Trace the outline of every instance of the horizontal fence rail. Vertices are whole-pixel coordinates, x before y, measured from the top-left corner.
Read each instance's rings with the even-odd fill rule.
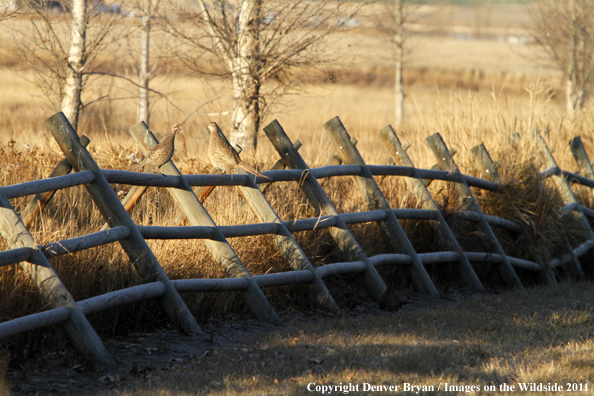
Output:
[[[202,239],[211,244],[210,249],[227,273],[228,278],[169,280],[155,258],[152,264],[159,275],[146,283],[82,300],[71,306],[63,306],[0,323],[0,339],[51,325],[70,323],[74,311],[87,315],[148,299],[158,299],[166,310],[176,306],[183,316],[177,317],[169,312],[171,320],[189,332],[201,333],[177,293],[216,292],[239,292],[257,317],[274,323],[279,320],[259,288],[306,284],[314,288],[317,302],[324,309],[338,314],[338,309],[321,280],[333,276],[359,273],[374,300],[381,302],[386,288],[375,269],[386,266],[401,266],[411,270],[413,287],[434,296],[437,291],[429,278],[422,280],[425,266],[456,263],[463,276],[475,289],[484,290],[470,265],[493,265],[512,287],[522,286],[513,269],[520,269],[542,274],[545,281],[554,282],[550,275],[552,269],[564,267],[578,279],[581,271],[578,258],[594,247],[594,236],[574,247],[568,245],[568,253],[558,258],[532,261],[506,256],[501,248],[493,249],[492,243],[499,245],[490,227],[497,227],[518,235],[526,235],[525,224],[482,213],[468,186],[496,193],[500,187],[497,170],[483,144],[471,150],[491,180],[461,174],[451,158],[455,152],[446,148],[438,134],[427,140],[439,163],[432,169],[416,169],[412,164],[392,129],[387,127],[380,132],[393,156],[391,163],[397,162],[405,165],[366,165],[355,147],[357,141],[350,137],[337,117],[324,126],[339,152],[327,166],[309,169],[297,152],[301,142],[291,143],[276,121],[264,129],[282,158],[270,170],[261,172],[270,179],[242,173],[222,174],[215,169],[208,175],[180,175],[172,162],[166,164],[164,174],[151,174],[98,168],[84,147],[89,141],[76,143],[66,120],[53,116],[49,125],[63,149],[73,146],[76,154],[65,153],[68,158],[83,158],[74,166],[76,173],[0,187],[0,193],[10,199],[84,185],[104,212],[101,194],[114,194],[107,183],[137,186],[135,201],[139,198],[147,187],[168,188],[191,220],[191,226],[139,226],[125,216],[137,201],[121,204],[104,230],[44,245],[15,247],[0,253],[0,266],[26,262],[36,263],[39,256],[49,258],[118,242],[122,243],[131,259],[152,253],[146,244],[146,239]],[[425,187],[433,180],[452,182],[457,186],[463,209],[453,214],[476,227],[479,240],[486,252],[462,251],[437,206],[427,201],[431,196]],[[271,234],[291,267],[291,271],[251,276],[225,239]],[[236,186],[261,223],[223,226],[214,224],[201,204],[215,186]],[[278,218],[261,193],[274,182],[297,182],[318,213],[318,217],[285,221]],[[329,229],[337,245],[350,253],[348,262],[331,263],[313,268],[290,233]],[[543,141],[538,141],[547,161],[547,169],[539,173],[540,179],[552,178],[563,195],[565,207],[559,209],[559,216],[578,215],[594,219],[594,211],[579,204],[568,187],[570,182],[594,189],[594,179],[559,169]],[[447,251],[416,254],[405,235],[398,232],[401,220],[426,220],[438,223],[451,242]],[[370,210],[354,213],[338,213],[316,180],[338,177],[352,177]],[[387,206],[378,184],[387,176],[407,177],[422,209],[398,209]],[[346,225],[377,222],[395,252],[371,256],[365,255]],[[142,122],[130,130],[145,152],[156,142]],[[574,139],[571,144],[579,154],[579,165],[586,168],[590,164],[580,141]],[[113,362],[107,354],[99,357],[87,354],[90,359],[109,365]],[[586,220],[581,223],[590,236],[594,234]],[[190,187],[198,187],[196,196]],[[149,270],[138,267],[140,272]]]

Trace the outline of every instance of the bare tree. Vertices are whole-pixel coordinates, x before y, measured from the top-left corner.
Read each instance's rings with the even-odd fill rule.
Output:
[[[409,55],[408,40],[410,33],[407,25],[414,21],[412,18],[414,7],[409,0],[394,0],[386,4],[386,12],[387,18],[383,15],[379,16],[378,21],[381,30],[383,30],[393,45],[394,49],[395,85],[395,123],[399,128],[402,124],[404,119],[404,114],[405,92],[403,78],[403,73],[405,58]],[[422,17],[420,14],[416,17]]]
[[[83,69],[85,65],[87,18],[87,0],[72,0],[71,40],[67,60],[65,88],[61,104],[62,111],[76,131],[78,123],[79,113],[82,106],[81,95],[83,84]]]
[[[134,0],[130,3],[135,13],[138,13],[140,17],[140,43],[139,63],[137,67],[133,64],[138,76],[139,99],[138,104],[138,122],[143,121],[149,126],[150,112],[150,94],[152,90],[148,86],[157,64],[155,62],[151,68],[151,55],[151,30],[159,10],[160,1],[156,0]]]
[[[92,76],[100,76],[112,73],[100,72],[104,62],[98,60],[98,56],[107,46],[120,37],[115,30],[121,16],[114,13],[109,13],[99,1],[90,3],[85,0],[74,0],[62,3],[61,13],[56,13],[56,8],[40,6],[38,2],[31,1],[26,9],[26,20],[16,28],[14,38],[20,60],[34,72],[36,82],[52,103],[61,103],[61,109],[75,128],[77,128],[81,110],[90,103],[82,104],[82,93]]]
[[[397,128],[401,126],[404,118],[404,94],[403,77],[402,73],[403,69],[404,47],[405,36],[404,27],[404,22],[406,18],[406,0],[395,0],[393,17],[394,15],[394,31],[393,40],[395,48],[395,119]]]
[[[532,32],[535,39],[545,50],[563,74],[566,80],[566,106],[569,113],[574,113],[582,109],[587,93],[587,84],[594,66],[594,38],[593,34],[594,18],[594,2],[590,0],[539,0],[533,5],[532,16],[533,21]]]
[[[230,140],[248,151],[257,149],[257,135],[263,115],[274,99],[285,93],[301,81],[300,74],[330,57],[323,45],[332,33],[341,28],[354,16],[364,3],[350,4],[328,0],[313,1],[301,0],[289,2],[278,0],[198,0],[199,10],[177,8],[177,15],[181,20],[166,20],[168,31],[181,41],[180,45],[172,49],[176,56],[194,71],[230,78],[233,88],[233,108]]]

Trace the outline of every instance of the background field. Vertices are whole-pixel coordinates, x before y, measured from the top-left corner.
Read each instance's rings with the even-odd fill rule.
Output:
[[[211,356],[183,369],[202,372],[206,363],[215,371],[213,378],[195,383],[175,373],[162,379],[176,384],[151,381],[161,372],[145,371],[102,385],[122,388],[136,380],[145,385],[136,394],[166,394],[198,392],[220,394],[300,394],[309,380],[336,382],[375,378],[381,382],[413,378],[426,382],[457,381],[488,383],[550,378],[555,371],[562,379],[578,381],[592,377],[591,308],[590,283],[575,288],[569,285],[503,296],[487,296],[442,311],[394,314],[317,323],[252,342],[285,357],[289,347],[299,364],[288,363],[284,375],[275,377],[276,357],[248,349],[261,367],[234,374],[225,362],[243,359],[242,350],[226,349],[218,360]],[[589,153],[593,153],[591,103],[579,119],[570,119],[564,114],[563,80],[530,39],[525,28],[530,19],[525,7],[510,1],[511,5],[476,6],[422,6],[414,10],[415,21],[404,72],[406,96],[405,123],[396,133],[413,145],[408,152],[417,167],[429,168],[435,162],[423,139],[438,131],[450,147],[458,150],[456,159],[463,173],[477,174],[469,149],[483,141],[494,159],[500,163],[505,183],[523,194],[512,196],[477,195],[486,212],[526,223],[540,251],[530,251],[503,232],[498,233],[508,254],[532,260],[536,253],[558,258],[567,235],[573,243],[581,240],[571,227],[556,220],[559,198],[549,184],[541,184],[534,175],[541,165],[528,133],[532,127],[543,131],[561,167],[573,171],[576,167],[566,143],[580,134]],[[311,82],[273,106],[263,125],[277,118],[291,139],[304,143],[300,153],[311,167],[323,165],[334,153],[321,125],[338,114],[369,164],[384,164],[389,156],[376,132],[393,121],[393,75],[391,43],[377,25],[386,12],[382,3],[363,9],[357,27],[332,36],[332,50],[341,55],[339,62],[309,77]],[[58,110],[59,104],[49,103],[33,82],[33,73],[14,61],[8,44],[0,49],[0,169],[0,186],[46,177],[62,155],[44,125],[44,120]],[[129,154],[141,155],[126,132],[136,121],[134,91],[123,83],[102,81],[92,87],[93,96],[107,91],[125,99],[98,102],[85,111],[78,133],[91,137],[90,151],[103,168],[126,169],[131,163]],[[210,98],[219,98],[201,109],[202,113],[223,113],[230,110],[229,87],[225,82],[190,73],[172,60],[163,60],[152,87],[169,95],[154,102],[150,127],[160,136]],[[52,259],[52,264],[77,300],[140,283],[121,248],[114,246]],[[104,222],[83,189],[59,192],[32,230],[39,244],[97,231]],[[171,278],[224,277],[201,241],[152,241],[150,245]],[[147,302],[91,316],[91,321],[104,337],[119,337],[169,326],[155,303]],[[230,116],[194,116],[188,121],[176,147],[174,160],[184,173],[204,173],[211,169],[200,130],[214,120],[227,132]],[[0,268],[0,321],[45,309],[30,283],[15,266]],[[32,359],[66,347],[58,328],[1,341],[16,382]],[[203,327],[244,320],[249,315],[235,293],[185,296],[186,302]],[[253,274],[284,271],[287,267],[268,236],[230,240],[233,247]],[[256,217],[239,206],[241,198],[233,188],[218,188],[205,205],[218,225],[254,223]],[[178,214],[167,192],[151,189],[131,215],[138,224],[170,225]],[[368,297],[353,278],[331,279],[328,284],[339,305],[350,314],[368,310]],[[271,188],[266,195],[283,220],[315,216],[311,207],[295,205],[285,197],[303,198],[297,187],[288,183]],[[295,235],[315,266],[344,260],[324,231]],[[289,316],[313,310],[312,303],[298,286],[264,291],[278,312]],[[323,186],[340,211],[366,210],[347,177],[337,178]],[[418,252],[442,250],[431,225],[405,220],[404,227]],[[417,203],[400,179],[386,179],[381,186],[392,207],[416,207]],[[373,223],[351,228],[369,255],[387,252]],[[429,272],[444,297],[465,290],[448,266]],[[448,214],[457,211],[457,201],[449,184],[436,182],[430,188],[437,202]],[[383,271],[382,275],[396,295],[410,295],[408,278],[404,271]],[[279,158],[262,133],[257,156],[252,162],[262,169],[269,167]],[[502,287],[492,270],[477,269],[491,291]],[[519,151],[511,151],[504,138],[518,132],[526,142]],[[476,249],[462,224],[454,224],[465,249]],[[13,20],[0,26],[0,38],[9,44]],[[80,362],[68,354],[60,363],[67,371]],[[576,189],[580,202],[592,206],[590,193]],[[332,356],[334,332],[344,363]],[[362,351],[370,369],[354,364]],[[433,366],[423,364],[436,352],[440,357]],[[28,201],[21,198],[12,202],[19,211]],[[523,273],[524,283],[532,286],[538,281]],[[514,301],[526,299],[526,305],[514,311]],[[132,72],[125,58],[116,67]],[[378,340],[398,348],[376,346]],[[445,363],[453,353],[457,357],[451,365]],[[518,181],[518,175],[529,176],[526,183]],[[115,186],[116,192],[125,192],[126,186]],[[443,334],[437,334],[439,326],[448,326]],[[308,360],[320,356],[323,364]],[[471,311],[481,318],[475,324]]]

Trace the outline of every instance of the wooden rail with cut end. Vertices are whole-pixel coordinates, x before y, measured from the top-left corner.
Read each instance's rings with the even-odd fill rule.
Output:
[[[194,318],[181,298],[171,283],[165,272],[136,227],[132,220],[121,204],[117,196],[103,175],[89,152],[81,145],[78,137],[64,114],[60,112],[46,120],[46,124],[62,150],[77,172],[86,171],[92,171],[95,175],[93,182],[84,185],[95,203],[111,227],[126,226],[130,231],[130,237],[118,241],[144,280],[148,282],[159,281],[165,285],[167,291],[157,300],[170,320],[183,331],[187,333],[202,333]]]
[[[230,277],[247,279],[248,288],[240,294],[248,306],[257,318],[277,324],[280,320],[274,310],[237,255],[200,202],[191,187],[181,175],[173,163],[171,160],[159,169],[163,174],[180,176],[180,185],[176,188],[169,188],[168,190],[188,218],[191,224],[197,226],[206,226],[214,228],[214,234],[212,239],[206,239],[205,243],[212,255]],[[128,130],[145,154],[159,143],[143,121]]]
[[[64,308],[59,312],[67,312],[63,309],[68,309],[68,320],[63,323],[63,328],[76,348],[88,359],[106,366],[115,366],[115,362],[106,349],[98,336],[52,267],[43,254],[37,247],[36,243],[5,195],[0,192],[0,232],[9,246],[13,248],[31,248],[31,254],[28,260],[20,262],[20,267],[28,274],[45,301],[52,308]],[[9,332],[11,325],[7,324]]]
[[[366,203],[369,210],[374,210],[378,209],[386,211],[387,215],[385,219],[377,222],[384,237],[394,252],[398,252],[408,255],[412,258],[411,275],[411,282],[416,291],[436,297],[440,295],[418,257],[415,250],[372,175],[359,152],[352,143],[351,139],[339,118],[335,117],[324,124],[324,128],[342,159],[344,164],[361,166],[362,170],[360,176],[351,176],[358,190]]]
[[[488,176],[490,180],[500,182],[500,176],[496,166],[483,143],[472,148],[471,153],[474,157],[481,171]],[[553,285],[557,283],[556,278],[551,266],[547,265],[544,258],[537,256],[536,259],[542,270],[541,273],[540,278],[542,282]],[[522,239],[529,245],[535,245],[528,231],[524,225],[519,223],[513,223],[519,227],[519,228],[514,229],[510,227],[505,227],[515,233],[518,239]],[[490,225],[494,224],[493,220],[489,219],[487,215],[483,215]],[[495,222],[502,222],[503,219],[495,218]],[[473,212],[469,212],[475,215],[478,215]],[[511,257],[509,261],[513,261]]]
[[[565,177],[561,175],[553,174],[551,177],[565,205],[576,204],[572,212],[585,235],[588,240],[594,240],[594,233],[583,211],[571,189]],[[543,138],[536,132],[535,139],[543,157],[545,168],[549,168],[559,169],[557,164]],[[572,259],[568,265],[568,269],[571,275],[578,279],[582,279],[584,274],[578,259],[570,247],[570,252]]]
[[[479,222],[473,224],[478,233],[481,242],[488,253],[494,253],[499,255],[503,258],[502,262],[495,264],[498,272],[503,280],[509,287],[523,289],[523,286],[513,267],[483,214],[482,211],[464,178],[460,177],[456,186],[459,198],[466,208],[476,213],[480,216]],[[460,174],[458,167],[452,158],[445,143],[438,132],[426,139],[427,143],[443,170],[447,171],[453,174]]]
[[[329,228],[329,232],[343,253],[353,261],[360,261],[364,262],[363,283],[372,298],[376,301],[382,303],[387,287],[355,238],[339,215],[336,209],[325,192],[315,178],[310,174],[308,166],[294,147],[290,140],[276,119],[263,129],[284,162],[288,168],[301,170],[302,176],[299,186],[306,195],[319,216],[333,216],[336,225]]]
[[[480,291],[485,291],[484,287],[475,272],[450,228],[433,199],[421,177],[416,170],[413,170],[413,178],[405,178],[409,188],[416,196],[421,206],[425,209],[435,211],[436,213],[437,228],[442,237],[446,238],[451,248],[458,252],[461,259],[457,262],[456,267],[462,279],[471,287]],[[411,167],[415,169],[413,164],[408,155],[402,146],[396,134],[390,125],[378,131],[395,162],[401,165]]]

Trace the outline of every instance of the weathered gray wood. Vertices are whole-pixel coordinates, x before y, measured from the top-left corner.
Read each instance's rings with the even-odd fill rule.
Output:
[[[490,226],[484,217],[482,211],[464,178],[460,178],[456,186],[459,198],[468,209],[476,213],[480,216],[479,222],[473,224],[477,231],[484,248],[488,253],[493,253],[501,255],[503,259],[502,263],[497,263],[496,267],[500,275],[504,281],[509,287],[518,288],[523,288],[522,284]],[[445,170],[453,174],[460,174],[459,169],[449,153],[445,144],[438,132],[426,139],[427,143],[443,170]]]
[[[524,227],[519,223],[509,220],[500,218],[495,216],[483,214],[483,216],[489,224],[489,225],[494,226],[518,233],[521,233]],[[460,211],[455,214],[464,220],[476,222],[480,222],[480,215],[475,212],[469,211]]]
[[[296,270],[288,272],[258,275],[254,276],[254,279],[260,287],[272,287],[305,283],[311,283],[315,281],[315,278],[319,278],[318,274],[308,270]],[[335,312],[339,312],[337,307]]]
[[[591,164],[580,136],[578,136],[570,141],[570,147],[575,160],[578,166],[578,170],[581,175],[589,179],[594,181],[594,171]]]
[[[102,169],[101,172],[109,183],[125,184],[137,186],[171,187],[177,187],[180,182],[180,177],[165,175],[161,174],[133,172],[125,170],[112,170]]]
[[[387,215],[385,219],[377,222],[382,233],[393,251],[402,253],[411,256],[412,260],[411,271],[411,282],[416,291],[436,297],[440,296],[427,272],[420,261],[412,245],[376,182],[357,149],[350,141],[350,137],[337,116],[324,124],[324,128],[343,160],[343,164],[361,166],[362,170],[360,176],[351,176],[360,193],[370,210],[380,209],[385,211]]]
[[[473,262],[478,262],[494,264],[500,264],[507,260],[515,267],[524,269],[529,270],[535,272],[543,272],[543,267],[539,263],[533,262],[512,257],[505,256],[498,254],[489,253],[471,252],[467,252],[468,259]]]
[[[403,220],[407,219],[424,220],[437,220],[437,214],[434,210],[418,209],[413,209],[407,208],[405,209],[392,209],[396,217]]]
[[[77,172],[92,171],[95,175],[93,182],[84,185],[104,217],[109,223],[111,227],[125,226],[130,229],[130,237],[118,241],[145,282],[159,281],[164,283],[167,289],[164,295],[157,299],[171,321],[183,331],[189,333],[202,333],[194,318],[171,283],[165,272],[136,227],[129,215],[121,204],[117,196],[101,172],[99,168],[87,150],[81,145],[78,137],[63,113],[58,113],[46,120],[46,124],[66,156]]]
[[[329,229],[330,233],[342,252],[353,261],[360,261],[364,262],[363,283],[373,299],[378,302],[382,302],[384,294],[387,288],[383,281],[354,237],[344,222],[340,217],[336,209],[316,179],[311,174],[305,162],[297,151],[293,147],[290,140],[276,119],[263,129],[280,156],[285,162],[288,168],[298,169],[303,173],[299,186],[306,195],[319,216],[333,216],[337,224]]]
[[[20,262],[20,267],[30,276],[38,291],[50,308],[66,307],[70,312],[70,319],[63,323],[63,328],[79,352],[88,359],[106,366],[115,366],[115,363],[92,327],[44,255],[38,248],[33,238],[4,194],[0,193],[0,233],[11,248],[31,248],[31,256],[27,262]]]
[[[477,290],[484,291],[485,289],[465,255],[454,234],[441,213],[440,209],[434,201],[426,186],[400,142],[396,134],[391,126],[386,126],[378,132],[396,163],[405,166],[413,168],[413,177],[406,179],[409,190],[413,192],[417,198],[420,206],[428,210],[435,211],[437,229],[441,235],[446,239],[452,249],[460,255],[460,259],[456,261],[456,267],[463,281],[471,287]]]
[[[185,279],[172,281],[177,289],[180,293],[191,292],[215,292],[238,291],[244,291],[248,289],[248,280],[244,278],[225,278],[221,279]]]
[[[82,236],[56,242],[49,243],[43,246],[39,246],[45,256],[49,258],[61,255],[83,250],[119,241],[130,236],[130,231],[128,227],[122,226],[118,226],[110,229],[89,234]]]
[[[387,265],[409,265],[413,262],[410,256],[402,254],[380,254],[370,257],[369,259],[372,264],[375,267]]]
[[[84,300],[79,301],[77,304],[83,311],[86,315],[128,304],[136,302],[160,297],[166,293],[166,286],[161,282],[152,282],[111,292]]]
[[[494,163],[491,158],[483,143],[471,148],[471,153],[479,165],[479,166],[483,173],[485,179],[494,180],[499,179],[499,174],[496,168]]]
[[[381,210],[373,210],[371,211],[364,212],[344,213],[340,215],[340,216],[346,224],[354,224],[370,222],[380,221],[385,219],[387,215],[385,211]]]
[[[319,308],[331,313],[338,314],[340,310],[321,279],[303,251],[287,228],[270,205],[254,181],[250,179],[248,185],[236,187],[253,213],[261,222],[270,223],[274,223],[278,225],[277,234],[272,236],[279,251],[283,256],[289,266],[295,271],[301,271],[305,270],[311,272],[313,279],[313,294],[315,303]],[[236,174],[248,174],[240,169],[236,169],[232,172]]]
[[[556,175],[552,175],[553,181],[561,197],[564,204],[567,205],[574,203],[578,204],[573,212],[574,216],[581,228],[586,238],[590,240],[594,240],[594,233],[583,211],[564,176]],[[543,138],[537,133],[535,137],[543,158],[545,167],[560,169],[550,151]],[[568,269],[571,275],[576,278],[580,279],[584,277],[583,271],[579,262],[572,251],[572,256],[574,257],[569,264]]]
[[[350,274],[357,273],[365,273],[367,269],[367,263],[363,261],[355,261],[353,262],[338,263],[328,264],[317,268],[317,270],[319,275],[322,279],[329,276],[338,275]]]
[[[70,307],[61,307],[11,320],[6,322],[0,323],[0,339],[5,338],[44,327],[68,322],[71,318],[71,311]]]
[[[28,204],[21,214],[25,227],[29,228],[32,223],[35,219],[43,210],[55,193],[55,190],[37,194],[29,201]],[[49,176],[49,178],[70,174],[72,167],[67,158],[58,163]],[[86,147],[90,143],[90,139],[83,135],[80,139],[82,145]]]
[[[486,175],[491,180],[499,182],[500,176],[492,159],[483,143],[474,147],[471,151],[484,175]],[[507,229],[516,233],[516,238],[524,240],[526,244],[532,246],[534,243],[526,227],[522,224],[509,221],[492,216],[483,215],[487,221],[492,226],[496,226]],[[554,272],[551,267],[548,267],[544,258],[537,256],[536,259],[538,263],[542,268],[540,280],[547,284],[553,285],[557,283]],[[473,212],[469,212],[478,216],[480,222],[480,216]]]
[[[151,226],[137,226],[138,230],[145,239],[159,239],[163,240],[172,239],[213,239],[215,235],[215,227],[207,226],[195,226],[183,227],[177,226],[173,227]]]
[[[0,252],[0,267],[13,264],[18,263],[22,261],[28,261],[32,254],[32,249],[27,247],[22,247]]]
[[[182,182],[177,188],[168,190],[188,218],[190,223],[195,226],[207,226],[215,228],[213,238],[205,240],[205,244],[215,259],[222,267],[230,277],[247,279],[248,283],[248,288],[240,294],[248,306],[257,318],[277,324],[280,320],[274,310],[237,255],[202,205],[185,179],[181,178]],[[143,121],[130,128],[130,133],[145,154],[159,143]],[[179,172],[171,160],[160,168],[161,173],[169,175],[180,176]],[[247,176],[243,176],[248,180]]]
[[[282,170],[286,168],[286,166],[285,161],[281,158],[269,169],[272,170]],[[266,183],[260,183],[258,186],[262,192],[263,194],[272,184],[272,182],[268,182]],[[298,140],[294,142],[293,147],[298,151],[302,145],[302,143]]]
[[[495,191],[499,188],[499,184],[486,180],[466,175],[459,174],[455,174],[439,169],[415,169],[424,180],[441,180],[453,182],[458,182],[462,179],[464,179],[468,185],[491,191]],[[402,166],[372,165],[366,165],[372,175],[381,175],[404,176],[412,177],[412,169],[408,167]],[[311,169],[315,176],[317,177],[317,171],[322,168]],[[355,173],[346,172],[347,167],[342,171],[348,175],[354,175]],[[434,165],[434,167],[440,167],[440,165]]]
[[[31,181],[3,187],[0,187],[0,191],[9,199],[36,194],[68,188],[92,182],[96,176],[91,172],[82,172],[75,174],[71,174],[45,179]]]

